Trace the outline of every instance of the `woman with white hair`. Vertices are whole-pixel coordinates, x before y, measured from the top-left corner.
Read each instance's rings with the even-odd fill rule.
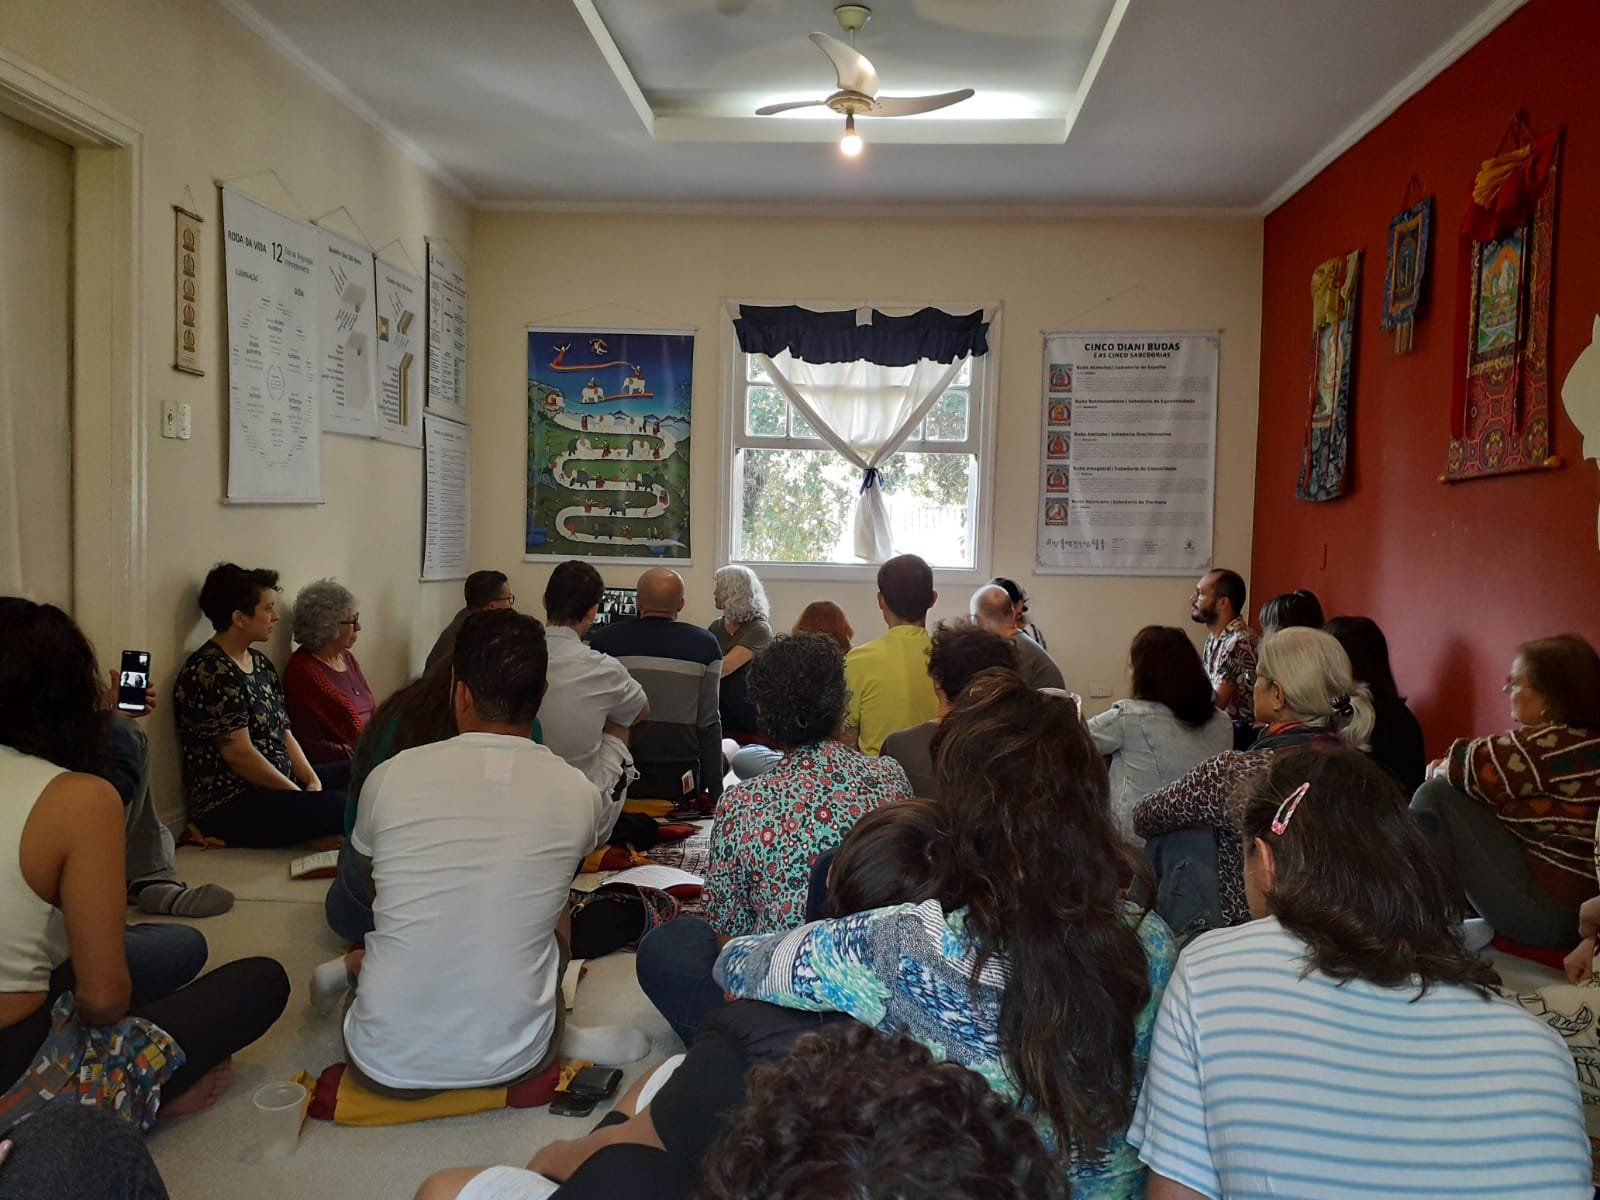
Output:
[[[1368,687],[1354,679],[1350,661],[1340,642],[1322,630],[1290,626],[1263,638],[1252,682],[1257,720],[1265,723],[1249,751],[1228,751],[1202,762],[1173,783],[1143,799],[1133,809],[1134,829],[1147,843],[1145,847],[1158,876],[1157,909],[1181,937],[1224,925],[1234,925],[1249,921],[1240,838],[1229,813],[1228,799],[1237,788],[1269,766],[1275,753],[1292,747],[1368,749],[1375,712]]]
[[[352,651],[362,626],[356,598],[347,588],[330,578],[307,584],[296,596],[293,607],[293,638],[299,645],[284,670],[285,702],[293,733],[313,766],[349,763],[357,740],[375,708],[374,696]]]
[[[715,571],[713,602],[722,615],[707,627],[717,639],[722,653],[720,710],[723,733],[736,741],[744,742],[756,733],[755,712],[746,695],[747,667],[772,641],[769,603],[760,580],[749,567],[730,564]]]

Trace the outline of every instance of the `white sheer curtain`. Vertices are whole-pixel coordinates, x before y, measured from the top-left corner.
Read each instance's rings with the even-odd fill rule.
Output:
[[[895,555],[887,503],[875,469],[897,451],[955,378],[962,362],[940,363],[924,359],[907,366],[884,366],[861,360],[842,363],[813,363],[796,359],[786,350],[776,356],[756,355],[777,386],[827,443],[864,473],[854,520],[854,547],[856,555],[870,562],[883,562]]]

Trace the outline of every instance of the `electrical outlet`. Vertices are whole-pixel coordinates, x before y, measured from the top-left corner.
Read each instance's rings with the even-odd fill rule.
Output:
[[[1110,698],[1112,691],[1110,685],[1104,682],[1096,681],[1091,681],[1089,685],[1089,694],[1090,698]]]
[[[178,405],[177,428],[177,437],[181,440],[189,440],[192,435],[192,405],[187,402],[182,402]]]
[[[161,428],[161,437],[170,439],[178,437],[178,407],[176,401],[168,400],[163,404]]]

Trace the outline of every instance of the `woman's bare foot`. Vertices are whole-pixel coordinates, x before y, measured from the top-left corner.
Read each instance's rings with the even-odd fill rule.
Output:
[[[158,1115],[161,1120],[174,1119],[200,1112],[214,1105],[231,1087],[233,1080],[231,1057],[218,1064],[182,1093],[170,1102],[162,1104]]]

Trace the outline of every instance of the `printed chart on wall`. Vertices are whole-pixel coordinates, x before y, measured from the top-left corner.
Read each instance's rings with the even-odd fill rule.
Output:
[[[320,230],[319,296],[321,319],[321,429],[326,432],[369,437],[378,433],[374,401],[376,382],[373,307],[373,255],[368,248],[340,235]]]
[[[377,370],[376,415],[378,437],[382,440],[412,447],[421,446],[423,433],[421,415],[422,354],[420,314],[424,295],[423,280],[379,258],[376,263],[376,308]]]
[[[470,557],[470,430],[462,424],[428,414],[424,417],[425,496],[424,547],[421,577],[424,581],[458,579],[467,576]]]
[[[318,246],[323,232],[275,212],[229,188],[222,189],[229,362],[229,463],[227,493],[231,503],[314,503],[320,501],[320,431],[318,393],[322,365],[317,292]]]
[[[637,562],[641,559],[671,559],[679,566],[690,560],[690,455],[693,331],[529,328],[526,389],[528,402],[526,561],[583,557],[598,561]]]
[[[1042,379],[1042,460],[1038,501],[1036,565],[1040,574],[1188,575],[1209,565],[1212,552],[1219,337],[1217,332],[1160,332],[1152,333],[1046,333]]]
[[[468,329],[466,275],[465,265],[446,243],[429,240],[427,246],[428,341],[427,346],[427,410],[460,422],[467,422],[466,364]]]

